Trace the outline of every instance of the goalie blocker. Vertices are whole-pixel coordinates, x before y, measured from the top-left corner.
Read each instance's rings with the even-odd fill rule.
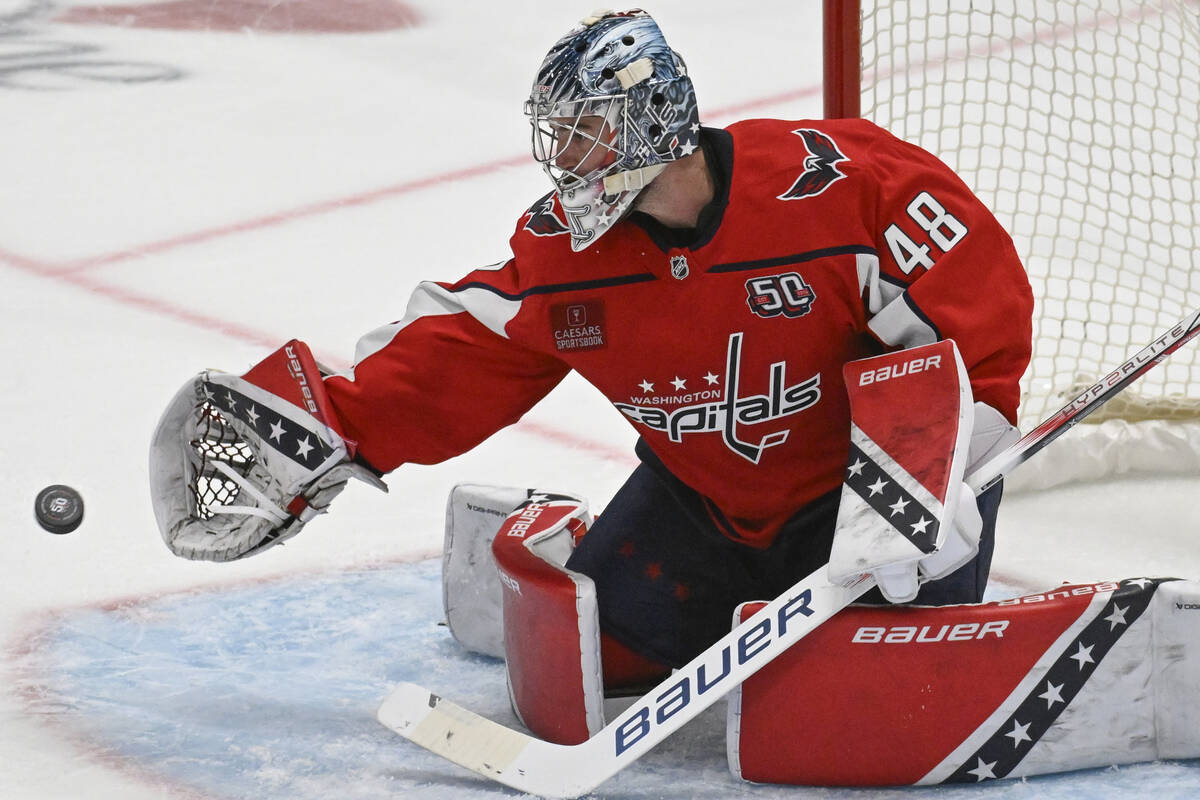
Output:
[[[828,569],[831,582],[844,584],[865,572],[873,574],[884,597],[892,602],[911,602],[917,597],[919,584],[944,578],[970,562],[978,551],[984,524],[973,492],[963,481],[976,415],[967,371],[953,340],[944,341],[848,363],[843,369],[851,416],[848,463],[842,487]],[[987,568],[982,568],[970,597],[981,600]]]

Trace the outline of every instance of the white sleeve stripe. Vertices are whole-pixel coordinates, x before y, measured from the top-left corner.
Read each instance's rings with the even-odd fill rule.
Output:
[[[860,293],[866,297],[867,310],[871,314],[876,314],[902,294],[906,287],[889,276],[881,274],[877,253],[859,253],[856,257],[856,261]]]
[[[930,320],[924,316],[911,300],[907,293],[903,293],[887,304],[868,322],[868,326],[881,341],[888,345],[908,348],[938,342],[941,338],[940,333]]]
[[[881,293],[879,262],[878,255],[861,253],[856,256],[856,262],[859,285],[860,295],[865,295],[868,313],[877,314],[884,304]]]
[[[399,321],[377,328],[364,336],[357,342],[354,360],[355,366],[385,348],[399,332],[421,318],[462,313],[466,312],[498,336],[506,338],[505,325],[518,314],[522,301],[507,299],[482,288],[471,288],[453,292],[434,282],[421,282],[413,292],[404,317]],[[354,366],[340,375],[350,381],[354,381]]]

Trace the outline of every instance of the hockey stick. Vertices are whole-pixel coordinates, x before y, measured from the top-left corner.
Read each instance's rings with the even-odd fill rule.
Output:
[[[1196,310],[1099,381],[1076,397],[1033,429],[1020,440],[975,470],[966,480],[977,495],[988,489],[1014,468],[1020,465],[1111,399],[1184,344],[1200,333],[1200,310]]]
[[[588,793],[684,725],[807,634],[876,585],[868,574],[843,587],[829,582],[822,567],[776,598],[650,691],[592,737],[578,745],[557,745],[500,725],[409,682],[398,685],[378,709],[378,720],[394,731],[433,752],[493,780],[534,795],[569,798]]]
[[[400,684],[379,708],[378,719],[387,727],[427,749],[481,775],[521,791],[542,796],[569,798],[588,793],[651,749],[876,584],[873,578],[864,574],[845,587],[831,583],[822,567],[781,594],[637,701],[590,739],[578,745],[553,744],[503,726],[410,683]],[[1129,385],[1165,357],[1200,332],[1200,311],[1192,314],[994,458],[972,472],[966,482],[978,491],[983,491]]]

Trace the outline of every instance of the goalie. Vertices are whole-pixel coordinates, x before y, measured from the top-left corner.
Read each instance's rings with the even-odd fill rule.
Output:
[[[684,65],[648,14],[634,11],[590,17],[555,44],[543,61],[525,109],[533,130],[533,154],[555,186],[520,217],[510,242],[512,257],[453,281],[419,284],[402,319],[362,337],[348,373],[323,372],[300,342],[292,342],[243,376],[204,372],[184,386],[160,421],[151,450],[151,478],[156,515],[167,546],[185,558],[225,561],[252,555],[294,536],[353,476],[374,484],[403,463],[434,464],[465,452],[522,416],[573,369],[594,385],[638,430],[638,466],[571,553],[565,566],[595,583],[604,679],[609,686],[639,685],[685,663],[726,632],[738,603],[769,597],[830,561],[851,428],[843,366],[849,362],[953,339],[969,385],[974,433],[967,461],[978,461],[1014,434],[1020,377],[1030,358],[1032,292],[1010,238],[966,186],[938,159],[863,120],[748,120],[720,129],[700,126],[695,91]],[[919,559],[865,556],[887,600],[934,605],[980,601],[988,574],[1000,487],[978,498],[955,485],[957,511],[924,566]],[[903,360],[879,380],[917,369]]]

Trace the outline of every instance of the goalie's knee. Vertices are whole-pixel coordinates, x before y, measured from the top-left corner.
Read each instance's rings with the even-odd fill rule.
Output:
[[[580,743],[603,726],[603,692],[600,637],[595,591],[591,578],[564,568],[576,540],[592,521],[585,501],[575,496],[518,489],[461,484],[452,491],[448,509],[443,585],[448,623],[455,638],[470,649],[505,658],[510,695],[515,711],[529,729],[541,738],[560,743]]]
[[[604,725],[603,703],[606,690],[635,691],[669,674],[670,667],[646,657],[600,631],[595,587],[591,579],[565,566],[574,546],[592,521],[585,502],[579,497],[522,489],[464,484],[455,487],[448,502],[443,581],[446,616],[452,635],[466,648],[505,659],[513,708],[529,729],[542,738],[559,743],[580,743]]]

